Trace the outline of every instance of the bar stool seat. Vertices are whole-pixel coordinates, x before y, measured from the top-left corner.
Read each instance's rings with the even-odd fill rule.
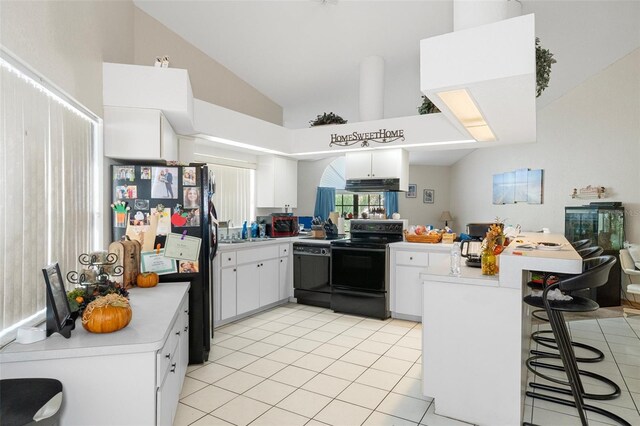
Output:
[[[594,399],[599,400],[615,398],[620,395],[620,389],[618,385],[603,376],[579,369],[566,323],[563,316],[563,312],[586,312],[593,311],[599,308],[597,302],[576,295],[571,301],[557,301],[549,300],[549,292],[558,289],[563,292],[574,292],[589,288],[593,289],[606,284],[610,270],[617,260],[614,256],[602,256],[585,260],[582,274],[566,278],[546,287],[540,299],[529,296],[525,297],[524,302],[536,307],[543,306],[548,316],[554,338],[557,344],[562,366],[543,363],[538,360],[546,358],[555,358],[548,355],[535,355],[526,360],[526,366],[531,372],[563,387],[555,386],[539,383],[528,383],[531,388],[571,395],[573,399],[569,400],[542,393],[527,391],[526,396],[577,408],[582,425],[588,425],[586,411],[591,411],[605,416],[625,426],[630,424],[619,416],[606,410],[583,403],[585,399]],[[591,394],[586,392],[582,383],[581,376],[586,376],[601,381],[615,389],[609,394]],[[565,372],[568,380],[563,380],[543,374],[534,367],[551,369]]]
[[[56,379],[44,378],[21,378],[19,379],[6,379],[0,380],[0,421],[3,426],[18,426],[29,425],[48,426],[57,425],[62,401],[62,383]]]

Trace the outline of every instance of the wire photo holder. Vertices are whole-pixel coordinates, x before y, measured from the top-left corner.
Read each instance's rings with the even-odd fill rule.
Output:
[[[70,338],[71,332],[75,327],[75,322],[72,318],[63,280],[58,262],[42,269],[46,285],[46,333],[47,337],[56,332],[58,332],[66,338]]]

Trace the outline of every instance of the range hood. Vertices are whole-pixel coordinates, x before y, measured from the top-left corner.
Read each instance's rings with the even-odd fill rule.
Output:
[[[387,178],[377,179],[346,179],[345,191],[353,192],[398,192],[402,191],[399,178]]]

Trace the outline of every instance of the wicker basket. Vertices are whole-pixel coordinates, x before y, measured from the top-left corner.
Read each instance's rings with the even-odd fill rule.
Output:
[[[405,239],[407,242],[424,243],[439,243],[442,238],[442,234],[419,235],[413,235],[409,234],[407,230],[404,231]]]
[[[457,233],[444,233],[442,237],[442,242],[445,243],[452,244],[455,239],[457,235],[455,234]]]

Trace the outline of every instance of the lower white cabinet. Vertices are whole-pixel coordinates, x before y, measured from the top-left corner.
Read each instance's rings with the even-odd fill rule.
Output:
[[[133,313],[131,323],[122,330],[106,334],[93,334],[85,331],[78,320],[70,338],[66,339],[56,334],[42,341],[26,345],[11,343],[0,350],[0,379],[40,377],[54,378],[62,382],[64,389],[64,400],[59,424],[68,425],[172,425],[188,362],[188,283],[161,283],[152,289],[135,288],[130,290],[130,301]],[[109,404],[105,398],[114,401]]]
[[[224,320],[236,316],[237,312],[237,270],[235,266],[224,268],[221,270],[220,291],[220,309],[221,319]]]
[[[404,315],[410,315],[418,317],[422,317],[422,282],[419,277],[420,273],[424,272],[424,268],[413,266],[396,266],[395,271],[395,307],[394,312]]]
[[[292,291],[292,275],[290,258],[291,244],[279,244],[256,243],[252,248],[244,248],[233,251],[227,250],[223,251],[215,258],[213,268],[213,280],[214,302],[213,317],[214,327],[223,322],[227,322],[237,317],[289,298]]]
[[[420,321],[423,314],[422,298],[423,286],[420,274],[428,271],[430,265],[439,264],[443,262],[448,262],[450,249],[448,246],[413,243],[395,243],[390,245],[390,309],[393,317],[412,320]]]

